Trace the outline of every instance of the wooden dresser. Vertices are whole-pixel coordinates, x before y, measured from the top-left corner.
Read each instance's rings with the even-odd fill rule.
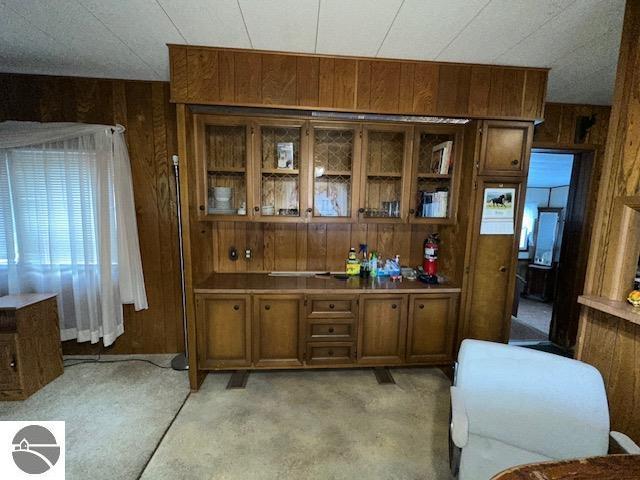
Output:
[[[56,294],[23,294],[0,297],[0,400],[24,400],[63,373],[63,366],[57,309]]]

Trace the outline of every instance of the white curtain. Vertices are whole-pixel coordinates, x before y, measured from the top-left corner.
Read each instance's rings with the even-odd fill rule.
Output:
[[[57,292],[62,340],[74,339],[96,343],[101,337],[106,347],[124,332],[122,303],[133,303],[136,310],[148,308],[140,255],[129,159],[122,127],[65,123],[0,122],[0,267],[0,293]]]

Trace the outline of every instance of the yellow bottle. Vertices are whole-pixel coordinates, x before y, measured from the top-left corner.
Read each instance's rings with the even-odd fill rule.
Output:
[[[352,276],[358,276],[360,272],[360,263],[358,259],[357,260],[357,255],[354,248],[352,247],[349,252],[347,261],[346,262],[346,274]]]

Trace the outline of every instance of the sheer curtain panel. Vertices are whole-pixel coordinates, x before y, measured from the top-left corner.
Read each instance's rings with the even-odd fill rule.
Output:
[[[129,159],[122,127],[65,123],[0,122],[0,277],[0,293],[57,292],[62,340],[74,339],[96,343],[101,337],[105,346],[111,345],[124,330],[122,304],[131,302],[137,310],[148,308],[140,255]]]

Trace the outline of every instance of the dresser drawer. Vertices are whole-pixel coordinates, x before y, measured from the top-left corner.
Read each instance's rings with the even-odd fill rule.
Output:
[[[357,298],[353,296],[307,296],[307,314],[308,318],[355,318],[357,310]]]
[[[344,364],[353,363],[355,359],[354,346],[354,342],[308,342],[306,351],[307,364],[314,365],[329,364]]]
[[[353,339],[353,323],[333,323],[329,320],[325,323],[316,321],[308,325],[309,339],[312,340]]]

